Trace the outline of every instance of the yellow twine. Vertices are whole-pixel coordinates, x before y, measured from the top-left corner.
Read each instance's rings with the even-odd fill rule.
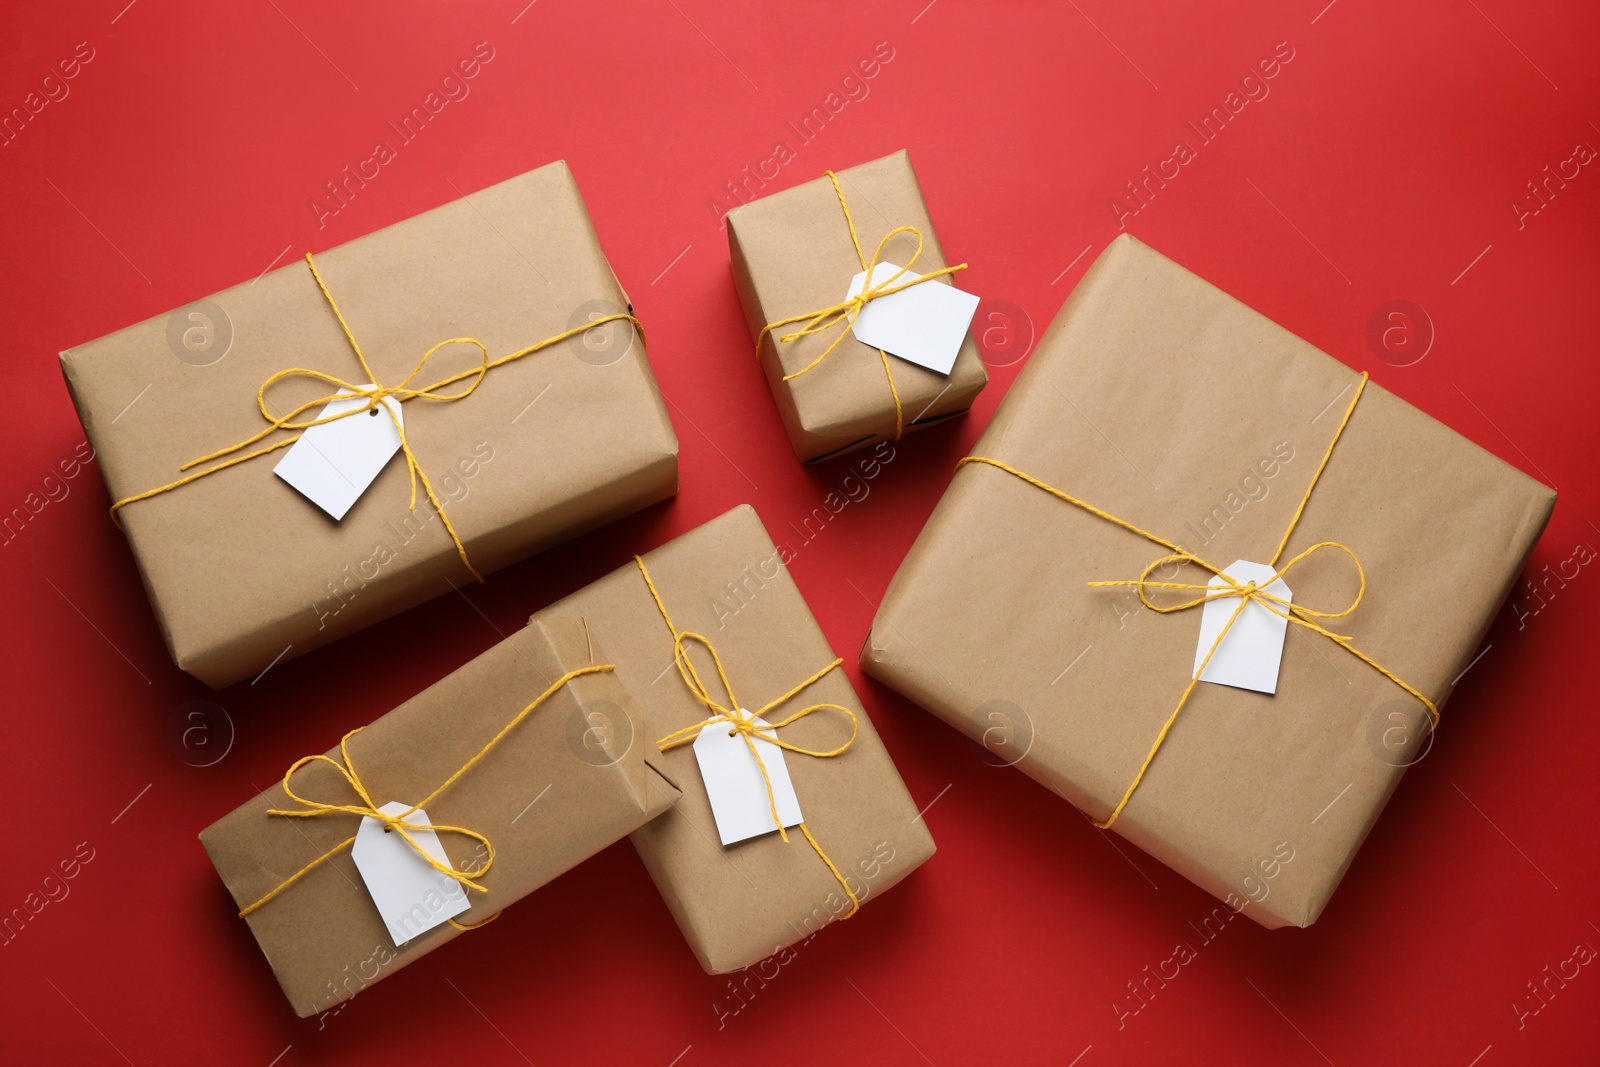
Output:
[[[452,402],[472,394],[491,370],[558,343],[609,321],[626,320],[632,323],[643,339],[643,326],[631,313],[621,312],[601,317],[491,361],[487,347],[473,337],[451,338],[428,348],[410,374],[395,386],[382,385],[371,368],[350,327],[318,271],[310,252],[304,258],[318,287],[338,321],[369,383],[365,387],[317,370],[293,367],[272,374],[257,390],[258,409],[268,427],[235,444],[182,464],[180,472],[226,457],[232,457],[167,484],[120,499],[111,506],[111,516],[120,528],[119,510],[128,504],[162,494],[217,472],[294,444],[308,428],[380,410],[390,417],[399,436],[410,480],[410,510],[415,511],[418,480],[448,533],[464,566],[480,583],[484,579],[469,561],[466,549],[412,449],[399,416],[383,400],[391,397],[399,404],[418,399]],[[478,366],[418,388],[411,385],[437,350],[459,343],[474,345],[482,355]],[[304,403],[283,415],[274,415],[266,403],[266,393],[274,384],[294,376],[308,377],[334,387],[334,391]],[[341,389],[365,397],[366,404],[319,418],[297,421],[302,414],[341,398]],[[281,429],[296,432],[259,449],[236,455]],[[445,393],[441,390],[470,378],[472,382],[457,393]]]
[[[709,639],[695,632],[680,631],[672,620],[641,556],[634,559],[661,615],[673,637],[674,662],[691,693],[711,715],[699,723],[672,732],[656,742],[660,752],[693,742],[704,728],[721,722],[729,725],[729,735],[740,734],[748,746],[764,779],[773,821],[783,841],[789,840],[777,811],[771,779],[755,745],[755,737],[789,751],[818,758],[837,757],[852,746],[859,732],[859,720],[850,708],[832,703],[815,704],[802,708],[781,721],[762,727],[753,720],[784,704],[842,664],[838,658],[754,712],[746,712],[738,702],[719,653]],[[853,732],[848,740],[832,750],[822,751],[796,746],[777,737],[774,731],[822,709],[838,710],[850,718]],[[703,647],[710,655],[729,702],[725,706],[713,698],[684,646],[691,641]],[[802,821],[798,828],[850,898],[853,907],[841,920],[851,918],[859,908],[859,901],[846,880]]]
[[[474,755],[434,790],[400,814],[391,815],[381,811],[355,769],[348,750],[348,742],[361,728],[351,731],[340,740],[341,761],[322,754],[303,757],[290,766],[283,778],[283,789],[290,799],[304,806],[297,810],[269,809],[266,814],[275,816],[311,818],[334,814],[351,814],[376,820],[401,837],[429,866],[460,884],[465,889],[485,893],[487,888],[475,881],[488,872],[494,861],[494,847],[486,836],[472,829],[447,825],[406,823],[408,816],[425,807],[481,761],[509,733],[566,684],[579,677],[616,670],[613,664],[585,666],[566,673],[526,706]],[[330,804],[302,797],[293,790],[290,780],[299,768],[318,761],[331,765],[344,778],[361,800],[361,804]],[[418,844],[409,831],[455,832],[484,844],[487,856],[481,866],[468,870],[458,870],[436,860]],[[250,915],[355,841],[354,835],[324,852],[239,913],[240,918]],[[497,915],[472,925],[450,922],[461,929],[472,929],[492,921]]]
[[[940,269],[900,282],[923,252],[923,235],[916,226],[900,226],[890,231],[879,243],[870,262],[865,256],[852,215],[836,175],[831,170],[826,173],[832,184],[846,220],[854,249],[867,276],[863,291],[855,296],[815,312],[788,317],[765,325],[758,335],[755,349],[759,359],[762,344],[771,332],[787,325],[806,323],[801,329],[778,336],[777,342],[791,342],[801,337],[843,327],[824,351],[804,367],[781,378],[786,382],[807,373],[832,354],[849,334],[852,325],[866,305],[876,299],[940,276],[952,274],[967,267],[965,263]],[[871,278],[889,240],[901,233],[910,233],[916,236],[916,250],[904,266],[881,282],[871,284]],[[896,430],[894,440],[898,441],[903,434],[903,407],[892,373],[888,354],[878,348],[895,407]]]
[[[1385,677],[1422,704],[1429,714],[1432,729],[1438,726],[1439,713],[1435,704],[1405,681],[1354,646],[1352,637],[1327,630],[1315,619],[1338,619],[1353,614],[1366,592],[1366,575],[1360,560],[1350,548],[1337,541],[1321,541],[1298,554],[1265,581],[1239,583],[1219,567],[1180,547],[1175,543],[1098,508],[998,460],[981,456],[966,456],[956,464],[979,463],[996,467],[1047,493],[1168,549],[1172,553],[1152,561],[1136,580],[1088,582],[1091,587],[1134,586],[1143,605],[1163,614],[1178,612],[1224,598],[1238,598],[1239,604],[1205,655],[1172,712],[1163,725],[1138,772],[1107,820],[1094,822],[1101,829],[1109,828],[1128,804],[1212,658],[1246,605],[1253,602],[1275,615],[1328,638]],[[1351,605],[1340,612],[1326,612],[1295,604],[1265,590],[1301,562],[1324,548],[1344,552],[1355,565],[1361,584]],[[1363,371],[1351,401],[1285,531],[1268,565],[1276,566],[1364,391],[1369,376]],[[1168,565],[1192,563],[1224,579],[1225,586],[1217,587],[1208,584],[1150,581],[1150,575]],[[1174,589],[1200,591],[1201,595],[1178,604],[1158,605],[1148,597],[1149,589]]]

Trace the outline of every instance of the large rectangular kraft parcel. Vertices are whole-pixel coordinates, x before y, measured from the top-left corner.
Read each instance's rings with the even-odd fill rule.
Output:
[[[640,729],[639,701],[618,679],[603,641],[587,619],[553,618],[520,630],[328,751],[299,762],[285,778],[202,831],[201,841],[296,1012],[303,1017],[326,1010],[461,935],[500,938],[506,927],[485,926],[502,910],[669,808],[679,798],[679,788],[662,774],[659,754],[620,741]],[[389,814],[437,828],[433,843],[455,877],[421,867],[427,891],[411,893],[391,918],[380,910],[368,873],[388,883],[385,899],[405,897],[407,850],[396,843],[402,862],[373,870],[360,865],[361,834],[391,842],[399,835],[370,814],[395,805],[421,808],[413,815]],[[536,945],[514,947],[537,956]]]
[[[1057,316],[892,580],[859,658],[864,668],[1190,879],[1271,927],[1315,922],[1481,641],[1551,513],[1554,492],[1126,234],[1110,243]],[[1225,622],[1248,611],[1277,634],[1249,662],[1271,664],[1276,693],[1240,687]],[[1247,621],[1237,640],[1261,638]]]
[[[673,810],[636,831],[631,838],[701,966],[710,974],[748,967],[844,919],[903,879],[934,854],[934,840],[854,689],[785,565],[791,550],[774,544],[752,507],[740,506],[642,556],[533,617],[582,616],[601,636],[619,678],[643,707],[643,734],[635,739],[685,792]],[[774,728],[749,738],[767,763],[775,758],[773,739],[790,747],[780,753],[802,818],[780,834],[770,816],[760,834],[724,846],[692,740],[735,728],[719,708],[741,718],[754,714]],[[767,798],[757,781],[756,809],[765,816]]]
[[[307,258],[297,257],[249,282],[61,353],[66,382],[96,454],[170,653],[179,667],[216,688],[247,678],[561,541],[674,494],[678,445],[624,292],[607,262],[571,171],[558,161]],[[360,484],[349,453],[330,451],[326,434],[394,433],[390,403],[406,440],[338,521],[274,473],[286,455],[325,459],[334,490]],[[372,407],[300,434],[296,426],[324,417],[324,400],[348,388]],[[373,403],[372,385],[385,389],[382,408]],[[203,472],[293,440],[244,462]]]
[[[883,261],[923,274],[949,267],[908,154],[904,150],[836,173],[837,187],[826,175],[734,208],[726,217],[733,277],[752,337],[759,341],[758,357],[796,456],[805,463],[817,462],[941,423],[965,413],[988,380],[975,340],[967,332],[948,375],[884,353],[849,335],[823,361],[808,369],[848,327],[841,325],[781,342],[800,322],[763,334],[767,325],[827,308],[844,299],[852,277],[861,271],[883,241]],[[929,284],[949,285],[953,279],[942,277]],[[893,230],[914,227],[916,234]]]

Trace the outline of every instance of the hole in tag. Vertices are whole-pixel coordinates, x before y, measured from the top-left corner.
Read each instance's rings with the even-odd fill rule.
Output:
[[[772,735],[773,725],[741,708],[736,721],[748,725],[723,730],[720,723],[708,723],[702,727],[693,745],[721,843],[726,846],[800,824],[802,817],[781,746]],[[765,743],[755,746],[751,733]]]
[[[1271,694],[1275,693],[1288,621],[1260,598],[1264,595],[1278,598],[1287,605],[1293,593],[1271,566],[1240,560],[1208,581],[1208,599],[1203,608],[1194,672],[1202,681]],[[1235,584],[1235,591],[1219,594],[1227,585],[1230,577]]]
[[[315,415],[317,420],[327,420],[308,426],[272,471],[335,521],[341,520],[403,445],[399,401],[375,397],[372,390],[343,390]],[[364,422],[358,417],[363,412],[372,417]],[[389,417],[375,418],[383,410]]]
[[[393,943],[398,947],[470,909],[471,905],[461,887],[444,873],[454,869],[423,809],[410,807],[404,802],[394,800],[362,818],[350,855]],[[393,830],[393,836],[378,832]]]

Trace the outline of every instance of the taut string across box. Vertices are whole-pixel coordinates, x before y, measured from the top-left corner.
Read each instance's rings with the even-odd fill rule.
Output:
[[[1158,535],[1100,509],[996,459],[975,455],[962,458],[956,467],[972,462],[1000,469],[1045,492],[1168,549],[1171,554],[1152,561],[1136,580],[1088,582],[1091,587],[1134,586],[1143,605],[1163,614],[1186,610],[1221,598],[1237,597],[1240,603],[1216,637],[1157,736],[1136,776],[1108,817],[1094,822],[1101,829],[1110,828],[1130,801],[1210,661],[1247,604],[1255,603],[1277,616],[1329,638],[1415,698],[1427,710],[1433,729],[1439,724],[1439,710],[1426,696],[1353,645],[1352,637],[1330,631],[1314,620],[1343,618],[1353,613],[1366,592],[1366,575],[1359,559],[1349,547],[1337,541],[1323,541],[1298,554],[1266,580],[1240,583],[1222,569]],[[1324,549],[1343,551],[1354,562],[1361,585],[1352,603],[1341,612],[1325,612],[1294,604],[1265,590],[1303,560]],[[1364,391],[1369,376],[1362,371],[1354,395],[1292,517],[1268,566],[1276,567]],[[1169,564],[1193,563],[1225,580],[1225,588],[1204,584],[1150,581],[1151,574]],[[1185,602],[1163,606],[1152,602],[1146,591],[1155,588],[1203,591],[1201,595]]]
[[[806,706],[781,721],[762,728],[754,720],[785,703],[841,665],[842,661],[837,658],[752,714],[742,712],[719,653],[709,639],[699,633],[680,631],[672,620],[641,556],[634,559],[661,615],[674,639],[674,662],[691,693],[711,714],[706,720],[670,733],[656,742],[660,752],[694,741],[706,726],[727,722],[731,734],[738,733],[745,741],[763,776],[774,824],[784,843],[789,839],[778,813],[770,776],[755,747],[755,737],[795,753],[820,758],[838,757],[853,745],[859,732],[859,720],[851,708],[827,702]],[[821,751],[799,747],[777,738],[776,729],[823,709],[837,710],[848,716],[853,726],[850,738],[833,750]],[[697,643],[709,652],[729,701],[727,706],[714,700],[687,653],[686,642]],[[839,919],[852,918],[861,903],[843,876],[802,820],[797,826],[851,900],[851,910]]]
[[[863,291],[846,300],[812,313],[805,313],[778,320],[764,326],[757,337],[756,354],[759,359],[762,344],[771,332],[787,325],[806,323],[801,329],[778,336],[777,342],[790,342],[807,335],[821,333],[839,326],[844,327],[823,352],[800,370],[784,375],[782,380],[787,382],[814,369],[837,349],[866,305],[874,300],[938,277],[952,274],[967,267],[965,263],[940,269],[900,282],[923,252],[923,233],[915,226],[901,226],[891,230],[879,243],[870,262],[865,256],[852,215],[836,174],[831,170],[825,172],[832,184],[847,223],[855,252],[866,275]],[[916,250],[905,265],[879,283],[870,283],[889,240],[901,233],[910,233],[916,236]],[[887,353],[878,348],[895,406],[896,426],[894,440],[898,441],[903,435],[904,425],[902,404],[893,377]]]
[[[180,472],[217,460],[222,461],[167,484],[120,499],[111,506],[111,516],[121,527],[116,513],[126,505],[176,489],[191,482],[294,444],[307,429],[344,418],[381,410],[393,420],[410,478],[410,510],[415,511],[418,480],[446,529],[464,566],[479,583],[484,579],[469,560],[466,549],[412,449],[400,419],[383,401],[389,397],[400,403],[418,399],[451,402],[463,399],[475,391],[492,370],[611,321],[628,320],[644,338],[643,326],[630,312],[618,312],[598,318],[493,360],[485,345],[472,337],[449,338],[427,349],[411,373],[393,387],[379,383],[352,331],[316,267],[313,256],[308,252],[304,258],[318,287],[338,321],[370,385],[359,385],[315,369],[291,368],[274,373],[257,389],[258,410],[268,426],[243,440],[183,464]],[[454,344],[471,344],[481,352],[480,365],[418,388],[411,385],[436,351]],[[266,403],[266,392],[277,382],[296,376],[314,379],[334,387],[334,392],[303,403],[283,415],[274,415]],[[364,395],[367,403],[315,419],[295,421],[308,411],[347,397],[348,393]],[[296,431],[268,445],[239,454],[279,430]],[[440,391],[471,378],[471,383],[456,393]]]

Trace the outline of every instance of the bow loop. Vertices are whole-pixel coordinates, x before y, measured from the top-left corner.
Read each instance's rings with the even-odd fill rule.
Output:
[[[599,664],[570,670],[526,706],[475,754],[430,794],[394,816],[381,810],[355,768],[349,749],[350,739],[360,732],[360,727],[344,735],[339,745],[340,759],[319,753],[297,759],[286,771],[281,784],[287,797],[301,806],[296,809],[267,809],[269,816],[311,818],[341,813],[379,820],[387,832],[397,833],[429,866],[471,890],[485,893],[487,888],[475,881],[491,869],[496,854],[492,843],[486,835],[466,827],[428,823],[422,824],[407,822],[410,816],[435,800],[491,752],[515,728],[563,687],[576,678],[616,670],[613,664]],[[461,871],[436,861],[411,834],[416,831],[430,831],[436,834],[453,833],[481,843],[486,857],[482,865]],[[332,803],[305,797],[295,791],[292,781],[297,771],[317,761],[331,765],[361,801],[357,804]],[[353,835],[312,860],[238,914],[248,916],[355,841]],[[450,923],[460,929],[474,928],[451,919]]]
[[[851,708],[829,702],[804,706],[775,724],[756,721],[784,704],[843,664],[839,657],[754,712],[747,711],[737,701],[720,655],[707,636],[677,629],[641,556],[634,556],[642,578],[673,639],[675,664],[691,693],[711,714],[703,720],[670,733],[657,741],[658,750],[663,751],[694,742],[705,728],[726,722],[730,736],[742,736],[764,780],[772,820],[782,840],[787,843],[789,837],[777,810],[776,799],[769,773],[754,743],[757,739],[795,753],[822,759],[841,755],[854,744],[859,734],[859,719]],[[822,710],[836,710],[851,719],[851,736],[836,748],[824,751],[799,746],[777,737],[776,730]],[[709,651],[729,701],[727,707],[713,700],[685,648],[687,642],[695,642]],[[841,918],[850,918],[860,906],[858,897],[802,821],[798,826],[814,850],[825,863],[852,902],[852,910]]]
[[[693,695],[715,716],[727,714],[730,707],[737,707],[738,702],[720,655],[706,636],[691,632],[681,632],[674,635],[674,662],[681,676]],[[713,699],[708,688],[689,655],[687,646],[690,643],[698,644],[709,653],[728,700],[727,706]]]
[[[416,399],[450,402],[469,397],[492,370],[612,321],[628,320],[643,338],[643,326],[629,311],[601,316],[496,359],[491,359],[487,346],[472,337],[451,338],[427,348],[412,371],[395,386],[381,384],[317,268],[313,256],[308,252],[304,258],[313,278],[339,324],[368,382],[364,385],[316,369],[291,368],[272,373],[257,390],[257,408],[267,426],[241,441],[180,465],[180,472],[210,464],[173,482],[119,499],[109,509],[113,520],[120,528],[119,509],[294,444],[310,428],[353,416],[384,411],[392,418],[405,459],[410,489],[409,510],[415,511],[419,482],[468,572],[479,582],[485,580],[471,563],[464,545],[409,442],[402,421],[386,400],[402,403]],[[411,386],[436,352],[454,344],[470,344],[480,351],[476,366],[446,376],[424,387]],[[267,392],[278,383],[299,376],[331,386],[329,393],[301,403],[282,414],[275,414],[267,402]],[[367,402],[333,414],[304,419],[305,413],[346,397],[364,395]],[[279,431],[293,432],[261,447],[253,447]],[[453,393],[443,390],[470,379],[470,384]]]
[[[789,381],[811,371],[835,351],[850,333],[850,329],[865,307],[873,301],[937,277],[948,275],[967,267],[963,264],[943,268],[902,281],[923,252],[924,238],[919,228],[907,225],[893,228],[880,241],[870,261],[861,258],[865,276],[861,292],[817,311],[778,320],[763,327],[757,342],[758,356],[761,344],[770,332],[782,326],[803,323],[802,328],[776,337],[780,343],[791,342],[805,336],[823,333],[842,327],[826,349],[800,370],[784,375],[783,380]],[[891,239],[904,232],[915,236],[916,248],[906,265],[897,267],[894,273],[880,281],[874,282],[873,275],[882,260],[884,250]]]
[[[374,800],[355,768],[348,747],[350,739],[360,732],[359,728],[348,733],[341,739],[339,761],[324,754],[309,755],[294,762],[286,772],[282,784],[285,794],[302,807],[298,809],[268,809],[267,815],[305,818],[340,813],[370,818],[382,823],[386,832],[398,833],[404,842],[431,867],[472,891],[486,892],[486,888],[474,880],[487,873],[494,861],[494,849],[488,838],[479,832],[461,827],[429,823],[421,824],[405,821],[421,807],[419,803],[398,814],[385,813]],[[293,789],[292,780],[297,770],[314,762],[321,762],[332,766],[360,799],[361,804],[340,804],[316,800],[301,795]],[[484,844],[487,859],[477,868],[459,870],[434,858],[411,833],[416,831],[429,831],[436,834],[451,833],[470,838]]]
[[[920,229],[910,225],[897,227],[886,234],[877,247],[871,260],[864,265],[866,275],[861,292],[839,303],[823,309],[814,314],[800,330],[778,336],[779,342],[791,342],[803,336],[824,332],[836,325],[852,326],[866,305],[882,296],[897,292],[943,273],[962,268],[948,268],[944,271],[917,277],[903,284],[895,284],[911,271],[911,267],[922,254],[924,242]],[[916,249],[905,265],[900,267],[889,277],[874,283],[872,277],[881,261],[884,249],[890,240],[901,233],[910,233],[916,237]],[[806,370],[820,362],[844,339],[842,332],[825,353],[817,358]],[[806,318],[800,315],[786,323]]]
[[[756,761],[764,780],[774,821],[781,836],[787,842],[787,834],[777,814],[776,800],[766,768],[755,746],[755,738],[796,753],[821,758],[837,757],[852,746],[859,733],[859,720],[851,709],[837,704],[821,703],[803,707],[777,723],[760,723],[757,719],[788,701],[842,663],[838,658],[786,693],[751,713],[739,704],[719,652],[706,636],[672,627],[674,638],[674,662],[689,691],[706,709],[708,717],[692,725],[681,728],[658,740],[657,747],[661,751],[693,743],[705,728],[721,723],[729,725],[729,736],[742,735]],[[844,743],[831,750],[821,751],[799,746],[777,737],[776,730],[820,710],[837,710],[849,718],[852,725],[851,735]],[[714,699],[688,653],[687,645],[691,643],[698,644],[709,653],[729,702],[725,705]],[[665,609],[657,594],[657,603],[665,617]]]
[[[1336,541],[1324,541],[1311,546],[1280,567],[1267,579],[1241,583],[1221,568],[1190,552],[1179,551],[1152,560],[1137,579],[1089,582],[1090,587],[1132,586],[1143,605],[1159,613],[1166,614],[1187,610],[1217,600],[1233,598],[1255,603],[1273,614],[1342,642],[1349,642],[1350,636],[1333,633],[1316,623],[1316,619],[1338,619],[1350,616],[1362,602],[1366,588],[1366,574],[1360,559],[1348,546]],[[1360,586],[1351,604],[1340,611],[1324,611],[1293,602],[1269,591],[1271,586],[1302,562],[1325,548],[1343,552],[1355,567]],[[1223,586],[1151,579],[1153,574],[1174,565],[1195,564],[1223,580]],[[1194,590],[1201,595],[1177,603],[1159,604],[1149,596],[1152,589]]]
[[[1352,549],[1338,541],[1324,541],[1311,546],[1294,557],[1278,570],[1277,575],[1282,576],[1320,550],[1331,549],[1344,553],[1354,566],[1359,582],[1358,590],[1348,607],[1338,612],[1327,612],[1313,609],[1302,604],[1296,604],[1290,609],[1302,624],[1308,621],[1307,617],[1334,619],[1348,617],[1358,608],[1364,598],[1367,586],[1366,572],[1362,563]]]
[[[919,228],[909,225],[894,227],[881,239],[869,261],[861,246],[859,234],[837,176],[831,170],[825,172],[832,184],[846,221],[857,257],[865,273],[862,291],[840,302],[813,312],[799,314],[768,323],[759,331],[755,346],[758,359],[767,336],[784,326],[803,323],[800,329],[776,336],[776,342],[786,343],[842,327],[826,349],[800,370],[782,376],[782,381],[788,382],[814,369],[836,350],[850,333],[850,329],[868,303],[879,298],[940,276],[950,275],[967,267],[966,263],[946,267],[902,281],[924,250],[924,236]],[[906,264],[880,282],[873,283],[873,275],[890,240],[901,233],[914,234],[917,246]],[[899,440],[904,430],[902,405],[886,353],[879,349],[880,355],[895,406],[896,429],[894,439]]]
[[[1350,635],[1335,633],[1316,621],[1348,617],[1360,605],[1366,590],[1366,575],[1362,563],[1351,548],[1335,540],[1315,543],[1279,567],[1278,562],[1307,507],[1312,494],[1356,408],[1369,379],[1364,371],[1360,376],[1350,402],[1268,565],[1279,568],[1267,580],[1240,582],[1219,567],[1182,548],[1178,544],[1067,493],[1004,462],[986,456],[970,455],[958,461],[957,468],[969,463],[987,465],[1003,471],[1048,494],[1170,551],[1147,566],[1137,579],[1089,582],[1091,587],[1134,586],[1142,604],[1163,615],[1185,610],[1219,599],[1237,598],[1238,604],[1194,670],[1176,706],[1159,731],[1136,775],[1106,819],[1095,821],[1098,828],[1110,828],[1128,804],[1216,652],[1247,606],[1253,603],[1278,616],[1328,638],[1400,688],[1424,707],[1434,728],[1439,724],[1439,710],[1434,701],[1357,647]],[[1299,605],[1268,591],[1272,585],[1298,565],[1327,548],[1344,553],[1355,566],[1360,585],[1350,605],[1339,611],[1325,611]],[[1150,580],[1154,572],[1173,564],[1195,564],[1223,579],[1223,586]],[[1151,589],[1189,590],[1201,594],[1179,603],[1161,605],[1149,598]]]

